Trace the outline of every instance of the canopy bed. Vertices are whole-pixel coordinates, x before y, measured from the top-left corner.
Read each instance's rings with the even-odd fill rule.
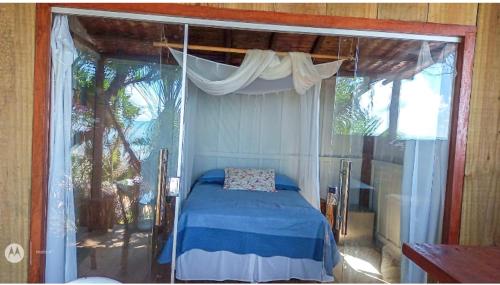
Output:
[[[386,23],[389,31],[355,36],[341,24],[340,30],[317,27],[297,28],[295,32],[285,32],[284,26],[254,26],[234,21],[227,25],[190,19],[134,14],[74,9],[70,6],[44,11],[54,16],[51,37],[52,65],[50,130],[48,134],[50,146],[47,191],[47,220],[46,243],[34,245],[50,252],[44,260],[45,281],[71,281],[78,277],[102,274],[107,277],[126,276],[130,265],[158,267],[145,275],[171,271],[170,280],[229,280],[255,282],[296,279],[315,281],[350,280],[334,273],[335,266],[357,271],[355,261],[364,245],[374,250],[374,239],[386,250],[398,251],[402,242],[436,242],[450,238],[450,200],[446,191],[457,187],[453,173],[460,172],[456,157],[456,124],[463,101],[457,99],[455,73],[463,71],[461,35],[419,35],[416,25],[412,34],[395,33],[396,28]],[[347,235],[348,212],[359,218],[365,211],[378,213],[372,237],[360,243],[354,226],[351,236]],[[328,196],[337,198],[337,224],[330,225],[320,211],[320,201]],[[401,260],[401,280],[420,282],[425,274],[406,260]],[[122,262],[118,273],[108,273],[95,261],[115,256],[119,247]],[[428,100],[428,120],[422,120],[420,129],[407,122],[421,117],[423,99]],[[370,192],[367,209],[358,210],[365,198],[357,185]],[[179,183],[177,192],[167,188],[167,174]],[[149,247],[145,264],[132,257]],[[424,209],[428,223],[419,223],[418,209]],[[159,235],[165,243],[163,249],[153,242]],[[338,245],[331,227],[343,237]],[[391,218],[390,210],[401,222],[401,226]],[[416,99],[415,92],[422,92],[421,99]]]
[[[332,270],[339,260],[339,256],[330,226],[323,215],[306,202],[296,190],[279,190],[272,192],[236,190],[224,190],[221,181],[201,182],[195,184],[189,197],[186,201],[179,219],[179,228],[177,254],[176,278],[182,280],[213,280],[217,281],[232,280],[251,282],[263,282],[294,279],[320,281],[333,281]],[[159,263],[170,263],[172,256],[172,238],[170,238],[159,258]],[[192,266],[195,264],[205,264],[202,266]]]
[[[186,189],[191,189],[193,172],[196,177],[200,169],[209,165],[211,158],[201,153],[209,146],[211,128],[204,122],[213,120],[216,115],[220,123],[218,128],[224,132],[218,138],[227,140],[221,150],[234,153],[225,162],[219,161],[218,167],[250,167],[271,168],[285,173],[298,181],[299,192],[309,204],[295,193],[287,192],[273,194],[239,193],[231,196],[220,189],[195,184],[193,191],[180,216],[177,268],[176,277],[180,279],[197,280],[234,280],[259,282],[297,278],[306,280],[333,281],[332,270],[338,259],[332,232],[323,216],[315,208],[319,210],[319,101],[322,80],[334,76],[343,61],[337,61],[314,65],[310,55],[302,53],[290,53],[280,58],[272,51],[248,50],[239,68],[187,55],[187,75],[190,81],[186,98],[185,120],[186,128],[185,146],[183,151],[184,167],[181,176],[185,177],[182,196],[188,196]],[[228,109],[228,117],[222,112],[207,108],[211,97],[222,96],[218,105],[235,104],[233,110]],[[272,118],[281,124],[268,129],[260,123],[262,118]],[[280,142],[280,150],[273,150],[265,145],[266,140]],[[203,259],[213,266],[193,267],[191,261]],[[232,115],[235,111],[245,115],[239,119],[239,128],[231,125],[236,121]],[[174,58],[182,65],[182,53],[171,49]],[[159,260],[170,261],[168,246]],[[265,100],[260,105],[260,112],[255,112],[255,105],[250,101]],[[259,153],[252,152],[251,148],[261,144]],[[221,248],[216,247],[218,238],[224,241]],[[222,231],[221,233],[204,232],[208,229]],[[225,244],[234,244],[234,248],[225,248]],[[253,126],[261,125],[258,134]],[[291,258],[285,261],[274,259],[279,258]],[[201,233],[195,231],[201,228],[206,229]],[[232,238],[228,231],[237,233]],[[305,249],[295,252],[291,248]],[[194,249],[205,250],[201,254]],[[240,254],[236,258],[229,254]],[[205,101],[199,106],[198,100]],[[266,155],[272,151],[274,156]],[[192,251],[183,250],[185,246]],[[317,266],[310,265],[313,260]],[[265,104],[268,100],[271,108]],[[312,228],[303,228],[307,224]],[[295,264],[298,258],[301,264]],[[215,268],[223,268],[221,272]]]

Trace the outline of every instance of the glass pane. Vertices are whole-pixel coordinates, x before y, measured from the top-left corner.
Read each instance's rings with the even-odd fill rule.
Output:
[[[73,68],[74,91],[72,124],[73,128],[72,167],[75,198],[77,237],[78,277],[96,276],[112,278],[122,282],[149,282],[170,280],[170,268],[156,264],[156,256],[172,226],[174,205],[171,199],[164,206],[166,218],[160,228],[155,227],[157,207],[159,156],[160,149],[168,149],[168,160],[167,175],[177,176],[180,104],[182,84],[182,69],[172,57],[167,49],[155,48],[152,43],[167,38],[170,42],[183,44],[184,26],[91,17],[76,17],[71,17],[70,25],[78,52]]]
[[[347,233],[340,233],[339,244],[344,261],[335,269],[337,280],[341,282],[422,282],[426,280],[424,274],[401,256],[401,246],[405,242],[439,243],[447,172],[450,120],[455,72],[456,45],[451,43],[362,38],[341,38],[338,51],[354,55],[354,59],[344,64],[336,79],[335,94],[326,95],[334,98],[331,129],[332,137],[330,143],[322,139],[322,149],[329,149],[331,153],[323,153],[324,159],[330,159],[330,164],[322,164],[321,175],[328,178],[322,185],[338,186],[339,158],[345,158],[352,162],[347,220]],[[330,116],[324,113],[321,118]]]

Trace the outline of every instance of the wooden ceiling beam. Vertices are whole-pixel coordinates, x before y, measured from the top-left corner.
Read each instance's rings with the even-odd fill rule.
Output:
[[[100,50],[104,49],[106,45],[110,45],[110,43],[117,43],[124,47],[125,48],[130,48],[133,46],[141,47],[146,48],[152,48],[156,49],[158,48],[154,48],[152,44],[155,41],[151,41],[133,38],[122,37],[114,35],[113,36],[103,35],[92,35],[92,37],[96,43],[96,46],[98,46]],[[116,49],[116,45],[114,45],[115,47]]]
[[[388,72],[377,77],[376,80],[382,80],[383,78],[383,84],[385,85],[390,83],[395,80],[399,80],[408,79],[412,78],[415,74],[417,74],[434,63],[431,60],[423,62],[421,66],[417,67],[413,64],[409,64],[411,65],[402,68],[396,72]]]
[[[268,50],[273,50],[275,45],[275,43],[276,33],[274,32],[273,31],[270,35],[268,43]]]
[[[228,29],[227,29],[225,30],[224,31],[224,37],[225,47],[227,48],[231,48],[232,46],[232,31]],[[225,63],[227,64],[231,64],[232,53],[228,52],[226,53],[225,54]]]
[[[400,69],[396,72],[392,72],[390,71],[380,75],[375,78],[375,80],[379,80],[384,79],[383,84],[388,84],[395,80],[410,79],[416,74],[420,72],[430,66],[434,64],[435,62],[433,58],[428,58],[421,63],[421,66],[415,66],[418,60],[418,56],[413,60],[414,64],[407,64]],[[431,49],[431,54],[434,52],[438,52],[443,53],[444,46],[440,47],[438,46]],[[444,54],[439,57],[443,57],[447,55]]]
[[[72,36],[73,39],[76,44],[82,48],[80,49],[85,49],[89,51],[94,53],[99,54],[98,49],[94,44],[85,39],[79,35],[75,33],[73,33]]]
[[[404,41],[397,46],[397,48],[394,48],[385,55],[384,54],[384,58],[395,59],[402,62],[402,61],[415,62],[418,60],[418,53],[420,46],[416,45],[414,41]],[[382,72],[391,66],[391,61],[385,61],[384,63],[379,65],[375,68],[372,70],[377,73]]]
[[[318,35],[315,39],[309,53],[311,54],[316,53],[321,49],[321,45],[322,46],[325,39],[325,37],[324,36],[320,36]]]
[[[161,54],[163,60],[168,60],[168,53],[166,49],[162,50],[154,47],[152,42],[138,39],[115,36],[102,36],[93,35],[92,37],[99,51],[109,57],[122,59],[137,60],[151,62],[158,62]],[[400,64],[403,59],[396,56],[397,52],[392,50],[386,54],[391,56],[392,60],[386,58],[386,56],[378,58],[360,58],[357,74],[360,75],[372,76],[375,81],[383,79],[391,81],[395,78],[400,78],[403,74],[407,77],[412,77],[408,73],[408,63],[398,68],[392,69],[394,65]],[[219,55],[212,55],[212,52],[194,51],[194,50],[189,53],[206,59],[228,64],[238,65],[241,61],[236,55],[232,55],[229,51]],[[320,50],[323,43],[327,38],[323,36],[317,36],[310,50],[314,55],[314,51]],[[224,34],[224,42],[225,46],[232,46],[233,36],[234,31],[226,30]],[[276,33],[273,33],[269,36],[268,45],[272,50],[277,41],[277,37]],[[345,48],[351,49],[357,45],[350,41],[345,43]],[[342,74],[346,75],[351,73],[344,68]],[[315,59],[315,63],[324,62],[322,59]],[[166,61],[166,64],[174,64],[174,61]]]
[[[313,54],[318,53],[318,52],[321,48],[325,39],[325,37],[323,36],[317,35],[313,43],[309,52],[311,54]],[[313,59],[314,62],[317,63],[317,60]]]

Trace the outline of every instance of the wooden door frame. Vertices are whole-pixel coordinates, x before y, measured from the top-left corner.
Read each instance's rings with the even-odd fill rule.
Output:
[[[30,241],[28,275],[28,282],[35,283],[44,282],[45,262],[46,210],[48,180],[50,93],[50,37],[52,17],[51,7],[59,7],[173,16],[231,21],[327,28],[420,34],[424,35],[455,36],[463,38],[458,46],[457,67],[457,79],[455,83],[451,122],[449,158],[442,233],[442,243],[459,244],[462,195],[464,181],[470,95],[472,86],[472,76],[476,31],[476,26],[455,25],[346,17],[290,14],[274,12],[241,10],[179,4],[138,4],[82,3],[36,4],[36,23],[33,118],[32,148],[32,177]]]

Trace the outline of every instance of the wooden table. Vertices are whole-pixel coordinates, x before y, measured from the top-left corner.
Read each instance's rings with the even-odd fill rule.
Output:
[[[428,273],[429,277],[438,282],[453,283],[500,283],[500,247],[459,246],[455,245],[425,244],[408,244],[404,243],[402,253]]]

